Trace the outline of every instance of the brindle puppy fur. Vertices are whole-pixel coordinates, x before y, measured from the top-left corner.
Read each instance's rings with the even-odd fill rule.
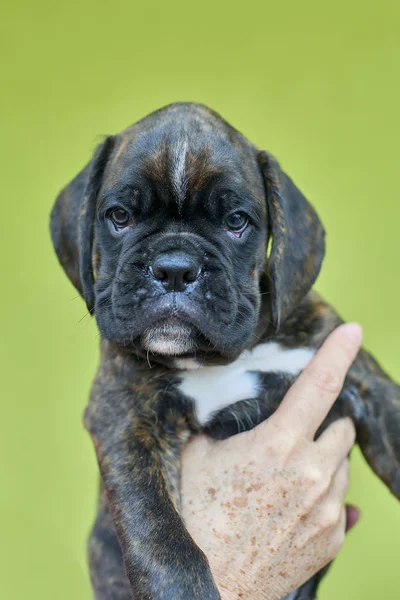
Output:
[[[191,539],[180,516],[180,452],[191,434],[201,430],[192,401],[178,390],[181,373],[176,367],[175,353],[205,365],[230,363],[245,349],[264,341],[275,341],[285,348],[317,348],[342,319],[310,289],[318,274],[324,254],[324,230],[314,210],[272,157],[256,148],[214,112],[199,104],[181,103],[161,109],[116,136],[108,137],[98,148],[93,159],[59,195],[51,216],[51,232],[58,259],[96,317],[101,334],[101,360],[85,415],[85,424],[93,439],[101,474],[98,514],[89,542],[90,571],[96,600],[155,599],[159,600],[220,599],[204,554]],[[369,464],[395,495],[400,498],[400,389],[365,351],[361,351],[350,371],[340,397],[323,426],[343,415],[351,415],[356,425],[359,444]],[[280,373],[260,373],[260,394],[217,412],[203,430],[220,440],[271,416],[295,377]],[[184,262],[186,280],[171,279],[155,274],[165,256]],[[236,211],[248,215],[248,226],[238,234],[227,227],[226,217]],[[296,599],[314,598],[322,572],[299,590]],[[120,228],[112,221],[117,206],[129,220]]]

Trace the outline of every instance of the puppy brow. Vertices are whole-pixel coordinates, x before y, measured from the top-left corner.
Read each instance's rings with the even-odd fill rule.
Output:
[[[245,193],[239,193],[231,190],[225,191],[225,190],[219,195],[222,201],[223,207],[226,211],[233,210],[243,210],[256,222],[258,222],[262,219],[263,215],[262,209],[258,202]]]
[[[96,210],[96,217],[98,220],[107,209],[119,204],[129,207],[129,206],[136,205],[140,195],[140,190],[129,184],[127,184],[118,190],[109,192],[102,195],[98,202]]]

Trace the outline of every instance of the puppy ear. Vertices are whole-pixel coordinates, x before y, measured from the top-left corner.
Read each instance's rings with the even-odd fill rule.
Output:
[[[319,273],[325,250],[325,232],[322,224],[314,209],[291,180],[281,169],[277,161],[270,155],[265,152],[259,152],[259,162],[263,175],[266,193],[269,225],[269,231],[272,238],[271,252],[267,260],[267,273],[270,281],[272,300],[272,321],[277,330],[280,324],[300,302],[311,288]]]
[[[97,197],[100,190],[104,171],[107,161],[114,146],[114,137],[108,137],[97,148],[91,161],[60,193],[51,212],[50,228],[53,244],[60,263],[71,281],[85,300],[89,311],[93,311],[94,303],[94,278],[92,260],[94,223]]]

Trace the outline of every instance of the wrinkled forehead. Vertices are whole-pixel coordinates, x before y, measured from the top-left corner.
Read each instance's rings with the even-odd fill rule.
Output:
[[[180,203],[189,197],[215,183],[234,189],[246,189],[254,200],[264,206],[264,187],[257,161],[255,148],[236,131],[220,124],[216,125],[193,118],[189,120],[168,120],[167,122],[155,123],[150,127],[133,126],[118,136],[118,142],[106,172],[105,182],[108,187],[117,188],[121,185],[135,185],[135,182],[147,182],[162,186]]]

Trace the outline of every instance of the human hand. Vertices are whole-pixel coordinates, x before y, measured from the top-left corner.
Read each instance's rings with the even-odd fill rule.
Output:
[[[343,545],[346,525],[346,510],[344,499],[348,485],[348,454],[355,441],[355,428],[349,417],[332,423],[315,442],[315,434],[340,392],[346,375],[361,344],[362,329],[353,323],[339,327],[329,336],[311,362],[295,382],[274,414],[267,420],[252,430],[218,442],[203,435],[195,436],[185,448],[182,459],[182,514],[189,532],[208,558],[213,575],[223,600],[278,600],[300,586],[333,559]],[[350,507],[347,511],[348,528],[358,520],[357,510]]]

